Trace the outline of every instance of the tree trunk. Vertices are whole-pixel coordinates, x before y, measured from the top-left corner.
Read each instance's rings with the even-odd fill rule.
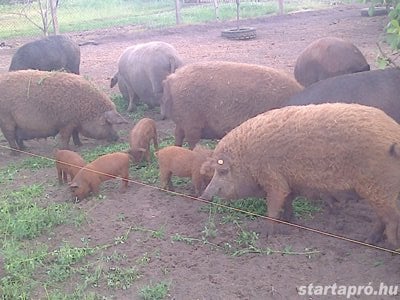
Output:
[[[283,0],[278,0],[279,6],[279,15],[282,15],[284,13]]]

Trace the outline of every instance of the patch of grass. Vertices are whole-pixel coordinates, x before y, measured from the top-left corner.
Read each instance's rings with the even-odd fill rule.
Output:
[[[209,205],[213,205],[216,212],[224,215],[223,217],[224,223],[235,222],[239,221],[243,216],[245,216],[250,219],[254,219],[257,217],[253,214],[264,216],[267,212],[267,208],[265,199],[261,198],[247,198],[239,199],[235,201],[225,201],[218,197],[214,197],[213,204],[208,204],[200,209],[206,211],[209,209]],[[314,214],[322,210],[320,203],[306,199],[308,198],[298,197],[293,201],[293,211],[296,218],[305,219],[312,218]],[[241,211],[234,210],[236,209]],[[224,206],[220,206],[220,204]]]
[[[128,268],[113,267],[108,270],[106,275],[107,279],[107,285],[112,288],[117,289],[126,289],[130,287],[132,283],[136,280],[141,276],[138,270],[134,267]]]
[[[314,214],[321,211],[322,210],[321,203],[314,201],[312,201],[304,197],[297,197],[293,202],[293,210],[295,217],[302,219],[309,219],[313,218]]]
[[[45,231],[50,229],[60,224],[67,223],[73,220],[81,222],[83,218],[76,216],[76,211],[71,208],[72,204],[62,203],[51,203],[44,207],[40,206],[34,199],[44,196],[44,190],[42,186],[34,184],[30,186],[26,186],[16,191],[3,194],[0,198],[0,235],[4,238],[11,237],[19,240],[28,238],[29,239],[35,238]]]
[[[116,144],[112,144],[104,146],[99,146],[94,148],[94,149],[88,150],[84,150],[81,154],[85,161],[90,162],[94,161],[94,160],[103,155],[116,152],[123,152],[128,150],[129,148],[129,144],[127,143],[114,143]]]
[[[170,288],[170,284],[166,282],[162,281],[161,282],[145,286],[139,290],[139,295],[141,299],[146,300],[161,300],[166,298],[168,294]]]
[[[23,169],[32,170],[36,170],[44,168],[53,167],[55,164],[54,160],[43,157],[40,157],[32,156],[23,160],[18,166],[19,168]]]
[[[14,180],[14,177],[15,175],[18,171],[18,167],[15,165],[8,165],[7,167],[3,168],[0,169],[0,184],[5,184],[6,182],[10,182]]]
[[[136,27],[136,31],[142,31],[147,29],[172,27],[176,25],[174,3],[166,0],[154,1],[127,1],[111,0],[107,1],[81,0],[70,0],[60,3],[58,10],[58,19],[61,32],[81,31],[127,25]],[[12,5],[0,4],[0,14],[2,18],[2,23],[7,25],[0,27],[0,38],[12,38],[10,37],[40,35],[41,31],[24,17],[19,15],[22,11],[37,24],[41,24],[41,19],[36,1],[28,5],[16,4]],[[184,24],[195,24],[216,21],[213,4],[202,4],[194,5],[184,5],[181,9],[181,19]],[[240,4],[240,19],[252,18],[277,13],[277,3],[273,1],[263,1],[259,2],[247,1]],[[305,1],[291,0],[285,2],[284,8],[286,12],[315,8],[327,7],[330,3],[312,0]],[[236,3],[221,3],[219,5],[219,20],[236,20]]]

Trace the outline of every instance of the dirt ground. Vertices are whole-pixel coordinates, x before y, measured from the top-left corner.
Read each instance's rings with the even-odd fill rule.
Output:
[[[370,285],[377,288],[381,282],[388,285],[400,283],[400,257],[377,250],[298,229],[290,229],[289,234],[266,237],[265,231],[266,223],[261,218],[246,221],[242,224],[247,230],[259,233],[258,246],[281,250],[290,245],[294,251],[302,252],[313,248],[319,252],[314,255],[249,254],[238,257],[227,255],[221,250],[199,243],[189,244],[171,241],[170,237],[176,234],[201,239],[209,217],[208,212],[199,209],[205,204],[185,197],[174,196],[150,187],[131,184],[127,193],[121,195],[114,184],[106,185],[104,192],[106,199],[100,202],[93,199],[83,201],[77,205],[88,214],[89,223],[78,229],[66,226],[58,227],[52,237],[52,244],[65,240],[80,245],[80,237],[89,237],[92,245],[107,243],[115,237],[124,235],[131,225],[156,230],[163,226],[165,232],[165,239],[146,237],[141,231],[132,231],[125,243],[118,246],[117,251],[126,255],[125,266],[135,265],[137,260],[146,253],[151,257],[143,271],[142,277],[126,290],[116,290],[105,287],[92,288],[98,293],[114,299],[136,299],[138,287],[163,280],[170,282],[169,299],[343,299],[337,296],[298,296],[297,288],[303,285]],[[201,61],[224,60],[260,64],[283,69],[291,74],[299,52],[315,39],[327,36],[335,36],[350,40],[362,51],[373,68],[378,50],[375,43],[381,39],[386,17],[360,17],[360,6],[336,6],[326,10],[306,12],[242,21],[242,25],[251,26],[257,28],[257,39],[243,41],[234,41],[220,38],[221,29],[233,27],[233,23],[214,23],[196,26],[183,26],[164,30],[142,31],[135,27],[125,27],[70,34],[78,42],[96,41],[97,45],[89,44],[81,47],[81,74],[92,79],[109,94],[118,93],[117,87],[110,91],[109,81],[116,70],[118,57],[125,48],[138,43],[156,40],[168,42],[176,48],[186,63]],[[343,209],[334,214],[326,209],[308,220],[296,220],[297,223],[363,241],[372,228],[373,213],[363,202],[346,204]],[[216,218],[217,236],[208,240],[216,244],[233,243],[238,233],[238,226],[231,224],[223,224]],[[6,72],[16,47],[27,40],[8,40],[4,48],[0,49],[0,72]],[[19,184],[27,184],[35,182],[55,182],[55,169],[44,169],[31,176],[27,174]],[[54,142],[50,140],[30,141],[26,143],[33,153],[51,157]],[[72,201],[67,187],[47,186],[48,201]],[[159,116],[154,114],[161,137],[172,133],[173,123],[169,121],[159,121]],[[6,149],[0,148],[0,168],[27,156],[12,157]],[[84,146],[79,151],[107,143],[83,138]],[[357,299],[388,299],[382,296],[361,296]],[[134,124],[130,124],[117,129],[128,131]],[[3,138],[0,145],[9,146]]]

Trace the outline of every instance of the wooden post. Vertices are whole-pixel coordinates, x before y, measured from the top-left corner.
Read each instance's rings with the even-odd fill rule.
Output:
[[[180,0],[175,0],[175,4],[176,16],[176,24],[180,24],[181,22],[180,8],[181,4],[180,6]]]
[[[218,0],[215,0],[213,1],[214,5],[215,16],[216,20],[220,21],[218,20],[220,20],[219,15],[219,7]]]
[[[284,12],[283,1],[285,0],[278,0],[279,8],[279,15],[282,15]]]
[[[59,34],[59,27],[57,13],[57,7],[58,1],[54,0],[49,0],[50,4],[51,15],[52,19],[53,29],[54,34],[57,35]]]

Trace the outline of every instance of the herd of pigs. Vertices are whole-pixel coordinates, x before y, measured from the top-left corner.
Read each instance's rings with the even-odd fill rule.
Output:
[[[149,107],[160,106],[162,116],[175,122],[175,145],[158,149],[156,121],[145,117],[132,128],[129,137],[130,149],[126,152],[117,152],[102,156],[88,164],[75,152],[68,150],[71,135],[75,145],[81,145],[79,135],[97,139],[118,140],[118,135],[112,125],[127,122],[116,110],[115,106],[108,96],[79,74],[80,56],[79,46],[65,35],[49,37],[25,44],[17,50],[12,59],[8,73],[0,74],[0,127],[14,154],[23,148],[25,140],[59,135],[59,150],[55,151],[59,182],[68,182],[73,195],[82,200],[91,193],[97,193],[102,182],[115,177],[122,178],[122,190],[127,189],[129,162],[151,161],[149,143],[153,142],[160,169],[160,181],[163,188],[172,189],[171,176],[191,177],[196,195],[209,201],[216,195],[229,199],[256,196],[267,196],[268,217],[287,220],[292,218],[292,200],[299,195],[325,198],[331,205],[345,199],[366,199],[379,217],[366,241],[375,244],[386,238],[391,247],[400,248],[400,124],[400,69],[372,70],[358,48],[348,41],[332,37],[317,40],[302,51],[296,62],[293,76],[284,71],[258,65],[220,61],[184,64],[177,50],[167,43],[155,41],[128,47],[120,57],[116,72],[111,81],[111,87],[118,84],[119,90],[128,104],[128,111],[134,111],[138,102],[145,102]],[[200,139],[221,139],[214,150],[197,145]],[[268,228],[269,233],[276,231],[277,225],[270,221]],[[185,140],[190,149],[181,147]]]

